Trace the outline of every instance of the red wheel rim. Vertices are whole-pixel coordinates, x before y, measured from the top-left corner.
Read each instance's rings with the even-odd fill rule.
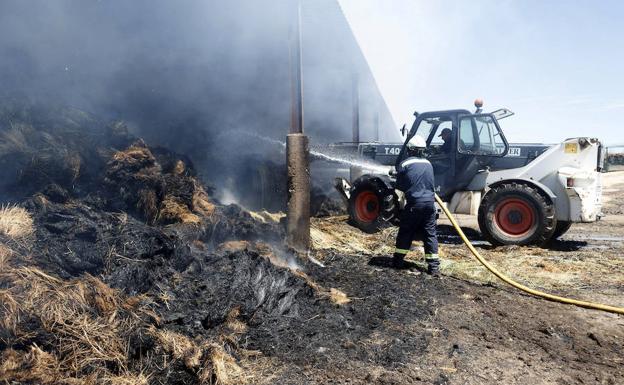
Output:
[[[495,209],[494,216],[495,224],[505,233],[509,235],[518,237],[523,236],[530,232],[535,226],[536,213],[530,203],[522,199],[516,198],[507,198],[498,203]]]
[[[355,206],[356,215],[358,219],[363,222],[372,222],[378,217],[380,208],[379,205],[379,200],[377,196],[374,192],[370,191],[366,191],[361,193],[356,197]]]

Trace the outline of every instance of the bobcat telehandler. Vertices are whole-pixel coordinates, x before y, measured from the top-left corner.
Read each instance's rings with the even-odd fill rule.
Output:
[[[598,139],[585,137],[567,139],[561,143],[553,145],[533,144],[508,144],[498,120],[514,115],[507,108],[488,113],[481,112],[482,101],[477,100],[475,114],[463,109],[414,114],[416,118],[403,144],[360,143],[357,148],[360,156],[374,159],[377,163],[386,165],[388,172],[368,172],[364,168],[351,168],[351,181],[341,178],[336,178],[336,188],[347,201],[350,220],[357,227],[372,234],[388,224],[398,224],[398,217],[405,203],[401,192],[394,188],[393,170],[406,156],[406,144],[416,134],[426,139],[428,159],[434,167],[436,192],[446,204],[452,213],[478,215],[478,223],[483,236],[493,245],[541,245],[564,234],[574,222],[593,222],[601,217],[602,194],[601,187],[601,173],[604,163],[604,150]],[[440,135],[443,129],[450,129],[451,146],[444,146]]]

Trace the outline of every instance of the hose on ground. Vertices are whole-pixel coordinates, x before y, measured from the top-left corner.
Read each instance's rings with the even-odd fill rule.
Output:
[[[619,314],[624,314],[624,308],[601,304],[572,299],[555,295],[532,289],[513,280],[500,272],[482,257],[476,248],[470,242],[450,212],[436,193],[435,198],[438,204],[442,209],[465,244],[480,263],[494,275],[506,283],[520,290],[535,296],[556,302],[573,305],[585,308],[599,310]]]

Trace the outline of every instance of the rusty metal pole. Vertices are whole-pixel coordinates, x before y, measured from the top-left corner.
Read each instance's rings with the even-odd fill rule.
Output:
[[[310,243],[310,183],[308,138],[304,135],[303,118],[303,87],[301,45],[301,6],[299,1],[297,0],[295,18],[291,31],[290,42],[291,103],[291,118],[290,131],[287,137],[288,200],[287,225],[287,242],[290,247],[301,252],[308,251]]]

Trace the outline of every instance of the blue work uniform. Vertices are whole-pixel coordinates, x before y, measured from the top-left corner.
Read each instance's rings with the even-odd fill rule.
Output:
[[[433,167],[427,159],[415,157],[409,157],[400,163],[397,169],[397,188],[405,193],[407,204],[400,217],[399,231],[396,239],[395,260],[402,261],[409,250],[414,239],[422,239],[424,245],[426,261],[430,264],[439,264],[438,251],[438,245],[436,229],[437,214],[435,206],[434,177]]]

